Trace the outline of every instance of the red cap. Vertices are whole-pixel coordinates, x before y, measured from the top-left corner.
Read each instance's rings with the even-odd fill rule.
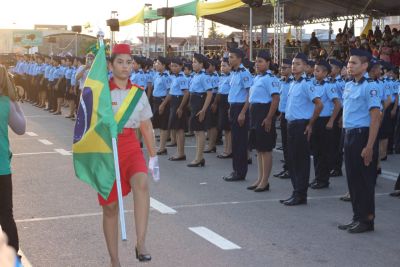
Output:
[[[117,44],[115,45],[114,46],[112,52],[114,54],[126,54],[130,55],[131,54],[130,47],[128,44]]]

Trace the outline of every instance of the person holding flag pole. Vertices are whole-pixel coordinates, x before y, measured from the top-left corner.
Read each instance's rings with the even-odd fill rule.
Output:
[[[107,65],[104,46],[100,38],[100,47],[85,83],[80,102],[74,135],[73,153],[75,172],[78,178],[95,188],[99,195],[99,202],[103,209],[103,228],[112,267],[120,266],[118,255],[118,213],[120,217],[122,239],[126,241],[126,232],[122,197],[128,195],[132,188],[134,199],[134,212],[137,241],[135,250],[137,260],[142,261],[150,261],[151,257],[145,246],[145,239],[147,230],[150,200],[146,162],[138,140],[136,136],[135,129],[139,128],[150,157],[149,168],[155,181],[159,180],[159,166],[156,154],[154,133],[151,121],[152,114],[150,105],[143,89],[131,83],[129,79],[132,66],[131,50],[128,44],[118,44],[113,47],[109,66],[114,76],[108,81],[107,74]]]

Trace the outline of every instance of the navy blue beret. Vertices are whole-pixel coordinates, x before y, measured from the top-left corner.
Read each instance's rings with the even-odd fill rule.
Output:
[[[368,60],[371,60],[372,56],[368,51],[362,49],[358,49],[352,48],[354,49],[350,49],[350,56],[356,56],[363,57],[367,57]]]
[[[304,61],[304,62],[308,64],[308,57],[303,53],[297,53],[294,58],[300,59]]]
[[[229,51],[229,52],[234,54],[238,57],[240,58],[244,58],[245,56],[244,52],[242,52],[244,51],[238,48],[231,48]]]
[[[266,61],[270,61],[271,60],[271,56],[269,52],[265,50],[261,50],[257,53],[257,57],[265,59]]]
[[[331,65],[334,65],[339,67],[340,69],[343,68],[343,63],[341,61],[334,59],[330,59],[329,62]]]
[[[282,63],[284,64],[291,65],[292,65],[292,60],[290,59],[283,59]]]
[[[329,73],[331,70],[331,65],[325,60],[321,60],[316,63],[316,65],[320,66],[324,66],[327,70]]]

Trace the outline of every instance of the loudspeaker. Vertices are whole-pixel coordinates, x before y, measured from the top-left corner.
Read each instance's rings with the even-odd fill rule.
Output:
[[[240,0],[244,3],[248,5],[250,6],[248,7],[261,7],[263,4],[263,0]]]
[[[119,31],[119,20],[117,19],[110,19],[105,22],[107,22],[107,26],[109,26],[111,31]]]
[[[159,16],[164,17],[168,19],[173,17],[174,15],[174,8],[160,8],[158,9],[157,10],[157,16]]]
[[[79,33],[81,33],[82,30],[82,26],[78,25],[74,26],[71,27],[72,32]]]

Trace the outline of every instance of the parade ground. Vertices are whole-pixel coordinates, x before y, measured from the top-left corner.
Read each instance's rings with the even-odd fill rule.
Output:
[[[382,163],[383,174],[379,176],[376,188],[376,210],[375,231],[362,234],[352,234],[338,230],[337,225],[351,220],[352,212],[350,203],[338,200],[347,190],[346,177],[332,177],[329,189],[309,190],[308,204],[294,207],[283,206],[279,201],[290,196],[292,188],[290,179],[270,178],[271,191],[258,193],[245,189],[256,179],[257,171],[256,158],[253,151],[253,162],[250,166],[246,181],[229,183],[220,178],[231,171],[232,159],[218,159],[215,154],[205,154],[206,164],[204,168],[189,168],[185,165],[194,158],[195,144],[192,136],[186,143],[187,162],[169,162],[166,156],[159,156],[161,179],[158,183],[151,182],[151,208],[147,241],[147,247],[153,258],[151,262],[142,265],[163,267],[176,266],[245,267],[256,266],[400,266],[400,199],[389,196],[399,172],[400,155],[390,155],[387,161]],[[76,178],[74,172],[71,149],[74,122],[67,120],[62,116],[55,116],[24,102],[22,107],[27,118],[27,134],[20,136],[10,133],[13,162],[14,215],[17,223],[24,266],[44,267],[87,266],[110,266],[102,229],[102,212],[97,200],[97,195],[93,189]],[[122,266],[141,266],[134,256],[135,238],[133,215],[133,199],[131,193],[124,201],[128,239],[120,242],[119,252]],[[273,153],[273,174],[281,171],[283,154],[279,149]],[[176,148],[168,148],[169,156],[173,155]],[[217,148],[222,153],[222,146]]]

